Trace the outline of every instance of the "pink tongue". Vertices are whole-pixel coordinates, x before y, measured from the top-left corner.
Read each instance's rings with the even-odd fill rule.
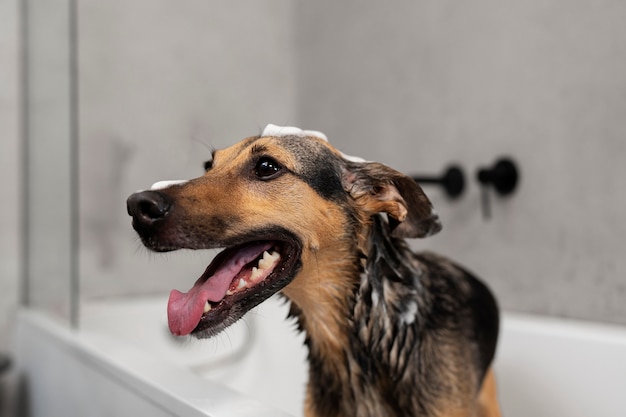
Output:
[[[199,323],[204,312],[204,307],[207,301],[218,302],[224,298],[232,281],[246,264],[250,263],[273,245],[270,241],[243,247],[221,264],[213,276],[207,277],[203,274],[186,294],[176,290],[171,291],[168,303],[168,324],[172,334],[181,336],[191,333]]]

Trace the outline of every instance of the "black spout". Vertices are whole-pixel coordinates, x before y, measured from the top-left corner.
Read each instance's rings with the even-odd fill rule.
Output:
[[[415,180],[418,184],[423,185],[433,184],[441,186],[449,198],[455,199],[461,196],[465,188],[465,176],[463,171],[459,166],[453,165],[447,168],[441,176],[412,176],[412,179]]]

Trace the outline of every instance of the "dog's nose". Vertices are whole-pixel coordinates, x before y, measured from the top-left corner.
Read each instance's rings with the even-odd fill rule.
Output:
[[[159,221],[164,219],[169,213],[171,208],[171,204],[167,197],[164,194],[157,191],[143,191],[132,194],[127,200],[127,210],[129,215],[141,226],[150,226]]]

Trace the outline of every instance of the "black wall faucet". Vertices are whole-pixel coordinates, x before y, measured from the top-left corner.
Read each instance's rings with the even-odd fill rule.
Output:
[[[515,192],[518,185],[520,175],[516,163],[510,158],[503,157],[497,160],[493,166],[488,168],[479,168],[477,172],[476,177],[482,189],[482,199],[483,217],[487,219],[491,218],[491,210],[489,198],[489,189],[492,188],[500,196],[508,196]]]

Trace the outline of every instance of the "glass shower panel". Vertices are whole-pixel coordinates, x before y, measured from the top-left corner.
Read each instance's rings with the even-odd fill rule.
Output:
[[[293,50],[291,26],[276,23],[289,21],[292,9],[289,1],[246,1],[246,13],[241,13],[241,4],[222,2],[130,2],[123,0],[79,2],[78,14],[80,186],[79,248],[81,300],[87,302],[134,296],[154,296],[163,298],[164,313],[167,296],[172,288],[187,290],[202,273],[215,253],[204,251],[179,251],[168,254],[154,254],[145,249],[133,230],[124,202],[131,193],[160,180],[193,178],[203,174],[203,162],[210,158],[212,148],[222,148],[242,138],[259,132],[265,123],[295,120],[295,77],[290,57]]]
[[[77,178],[76,161],[76,113],[74,67],[74,15],[73,2],[66,0],[31,0],[23,3],[24,21],[24,127],[25,231],[25,288],[24,301],[30,307],[44,309],[71,322],[76,323],[77,289],[76,226],[77,222],[76,201]]]

